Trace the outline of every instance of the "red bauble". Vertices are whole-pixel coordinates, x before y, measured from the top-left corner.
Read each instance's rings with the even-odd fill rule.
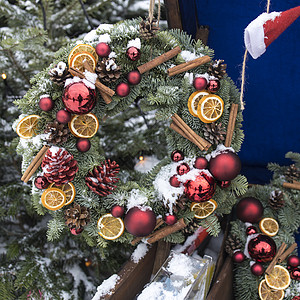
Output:
[[[237,154],[233,152],[229,151],[221,153],[220,154],[210,159],[209,166],[209,170],[211,173],[217,180],[222,181],[230,181],[234,179],[240,172],[241,168],[241,162]]]
[[[178,150],[174,150],[171,154],[171,159],[173,162],[177,162],[182,160],[184,159],[184,155],[182,151]]]
[[[212,79],[214,80],[210,80],[207,86],[208,91],[212,93],[216,93],[220,88],[220,81],[217,79]]]
[[[129,95],[130,91],[130,88],[128,84],[123,82],[122,82],[118,84],[116,88],[116,94],[121,97],[125,97]]]
[[[127,81],[128,79],[129,84],[136,85],[140,83],[141,79],[141,75],[139,71],[138,70],[134,70],[130,72],[129,72],[127,76]]]
[[[221,188],[226,188],[230,186],[231,182],[232,181],[219,181],[217,182]]]
[[[190,168],[188,164],[187,163],[184,163],[180,164],[177,168],[177,174],[182,175],[183,175],[189,172],[190,170]]]
[[[175,187],[179,187],[181,184],[181,183],[178,179],[176,174],[172,176],[169,181],[171,186]]]
[[[74,235],[79,235],[83,230],[83,228],[75,229],[77,228],[73,228],[69,230],[71,231],[70,232]]]
[[[122,217],[124,213],[124,207],[119,205],[116,205],[112,207],[111,212],[112,215],[117,218]]]
[[[90,139],[83,138],[79,138],[76,143],[76,146],[79,152],[86,152],[90,149],[91,145],[90,141],[88,140]]]
[[[233,261],[236,263],[240,263],[244,261],[246,257],[245,256],[243,252],[239,250],[237,251],[235,251],[232,257]]]
[[[292,255],[288,257],[287,262],[288,265],[294,268],[298,267],[300,264],[300,259],[299,257],[295,255]]]
[[[300,295],[299,296],[295,296],[291,299],[294,300],[300,300]]]
[[[257,228],[254,226],[248,226],[246,230],[246,234],[247,236],[255,234],[258,232]]]
[[[258,236],[250,240],[248,244],[248,251],[250,256],[257,262],[268,262],[272,260],[276,254],[276,245],[273,239],[267,235],[259,234]]]
[[[64,124],[68,124],[66,123],[70,122],[71,118],[71,114],[67,111],[63,109],[61,110],[59,110],[56,114],[56,120],[61,123]]]
[[[128,48],[126,52],[127,57],[132,61],[136,61],[140,59],[141,54],[139,49],[133,46],[132,46]]]
[[[127,213],[124,219],[125,228],[126,228],[128,232],[138,237],[143,237],[148,235],[154,230],[156,223],[156,217],[153,211],[147,208],[143,209],[138,207],[132,207]]]
[[[290,277],[295,280],[300,281],[300,268],[294,268],[290,273]]]
[[[38,189],[46,189],[49,185],[50,184],[45,176],[40,176],[36,177],[36,178],[34,182],[35,187]]]
[[[62,100],[67,110],[70,112],[78,115],[85,114],[89,113],[94,107],[96,103],[96,93],[95,89],[92,89],[88,87],[82,82],[76,82],[68,85],[65,89],[63,93]]]
[[[101,57],[105,57],[109,56],[110,52],[111,54],[111,49],[109,45],[106,43],[102,42],[97,44],[95,49],[98,56]]]
[[[164,219],[165,223],[168,225],[174,225],[177,221],[177,217],[174,215],[168,214],[170,215],[166,215]]]
[[[202,202],[207,201],[211,199],[214,193],[216,188],[216,184],[214,179],[208,172],[200,171],[199,172],[199,176],[198,174],[195,180],[189,180],[185,183],[184,184],[185,189],[185,193],[189,200],[196,202]]]
[[[263,215],[264,209],[261,202],[257,199],[253,197],[247,197],[240,200],[240,201],[237,205],[236,210],[238,219],[239,219],[244,222],[254,223],[258,223],[261,219]]]
[[[201,77],[196,77],[193,82],[193,85],[196,90],[203,90],[207,87],[208,83],[206,79],[207,78]]]
[[[44,111],[50,111],[52,110],[54,106],[54,102],[50,97],[45,95],[40,98],[39,105],[40,109]]]
[[[206,158],[204,157],[197,157],[194,163],[194,167],[198,169],[206,169],[208,165],[208,162]]]
[[[257,276],[261,276],[264,272],[265,271],[263,266],[261,265],[263,264],[258,263],[254,263],[251,267],[251,271],[253,275]]]

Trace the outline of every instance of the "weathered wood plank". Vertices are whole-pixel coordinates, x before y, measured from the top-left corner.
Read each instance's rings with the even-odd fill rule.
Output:
[[[164,0],[164,2],[166,9],[166,13],[168,24],[168,28],[170,29],[177,28],[182,30],[182,24],[180,10],[179,4],[178,0]]]

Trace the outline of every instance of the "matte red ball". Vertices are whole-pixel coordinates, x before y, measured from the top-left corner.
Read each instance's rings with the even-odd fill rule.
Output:
[[[218,92],[218,91],[220,88],[220,81],[217,79],[212,79],[214,80],[210,80],[207,86],[207,90],[212,93],[214,93]]]
[[[91,145],[90,141],[88,140],[90,139],[83,138],[79,138],[76,143],[76,146],[79,152],[86,152],[90,149]]]
[[[54,105],[54,101],[49,97],[42,97],[39,102],[39,106],[41,110],[46,111],[51,111],[53,109]]]
[[[132,207],[127,213],[124,219],[125,229],[126,227],[127,231],[135,236],[139,237],[143,237],[149,235],[154,229],[156,225],[156,217],[153,211],[147,208],[143,209],[142,209],[138,207]]]
[[[125,97],[129,95],[130,91],[130,88],[128,84],[123,82],[121,83],[119,83],[116,88],[116,94],[121,97]]]
[[[265,270],[263,266],[261,265],[263,264],[258,263],[254,263],[251,267],[251,271],[253,275],[257,276],[261,276],[264,272]]]
[[[138,70],[134,70],[130,72],[129,72],[127,76],[127,81],[128,79],[129,84],[136,85],[140,83],[141,79],[141,75],[139,71]]]
[[[64,104],[66,109],[70,112],[77,115],[86,114],[90,112],[94,107],[96,103],[97,98],[96,97],[96,93],[95,89],[92,89],[87,86],[82,82],[76,82],[69,84],[65,89],[63,93],[62,100]]]
[[[254,226],[248,226],[246,230],[246,234],[247,236],[252,235],[258,233],[258,229]]]
[[[38,189],[46,189],[50,184],[45,176],[40,176],[36,177],[36,178],[34,182],[35,187]]]
[[[182,151],[178,150],[174,150],[171,154],[171,160],[174,162],[178,162],[184,159],[184,155]]]
[[[184,163],[180,164],[177,168],[177,174],[179,175],[183,175],[189,172],[190,170],[190,168],[188,164],[187,163]]]
[[[174,215],[168,214],[170,215],[166,215],[164,219],[165,223],[168,225],[174,225],[177,221],[177,217]]]
[[[234,179],[240,172],[241,168],[241,162],[237,154],[233,152],[229,151],[228,152],[224,152],[210,159],[209,166],[209,170],[210,172],[217,180],[222,181],[230,181]]]
[[[245,258],[245,254],[241,251],[239,250],[235,252],[234,253],[232,257],[232,260],[236,263],[240,263],[244,261],[246,257]]]
[[[98,56],[101,57],[108,57],[111,52],[111,48],[110,47],[107,43],[102,42],[97,44],[95,49]]]
[[[117,218],[122,217],[124,214],[124,207],[119,205],[116,205],[112,207],[111,212],[112,215]]]
[[[248,244],[248,251],[251,258],[252,258],[257,262],[268,262],[272,260],[276,254],[276,245],[273,239],[267,235],[259,234],[258,236],[250,240]]]
[[[208,166],[208,162],[206,158],[204,157],[197,157],[194,163],[194,167],[198,169],[206,169]]]
[[[240,200],[236,207],[237,218],[244,222],[254,223],[258,223],[261,219],[263,217],[264,209],[261,202],[257,199],[253,197],[247,197]]]
[[[75,229],[77,228],[73,228],[69,230],[71,231],[70,232],[74,235],[79,235],[83,230],[83,228]]]
[[[169,180],[170,185],[174,187],[178,187],[182,184],[181,183],[178,179],[176,174],[172,176],[171,176]]]
[[[206,88],[208,84],[207,80],[205,79],[207,78],[201,77],[196,77],[193,82],[193,85],[196,90],[202,90],[206,89]]]
[[[292,255],[288,257],[287,262],[288,265],[294,268],[299,266],[300,264],[300,259],[299,257],[295,255]]]
[[[67,124],[71,120],[71,116],[70,112],[67,111],[63,109],[61,110],[59,110],[56,114],[56,120],[61,123],[63,124]]]
[[[126,52],[127,57],[132,61],[136,61],[140,59],[141,54],[139,49],[133,46],[131,47],[129,47]]]
[[[300,281],[300,268],[294,268],[290,273],[290,277],[295,280]]]
[[[202,202],[210,200],[215,192],[216,186],[216,185],[215,181],[213,177],[207,173],[202,171],[199,171],[199,176],[198,174],[195,180],[189,180],[185,183],[184,184],[185,189],[185,193],[189,200],[196,202]]]

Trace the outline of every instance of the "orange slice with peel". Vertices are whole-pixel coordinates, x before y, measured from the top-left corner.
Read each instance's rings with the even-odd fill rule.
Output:
[[[224,101],[219,96],[212,94],[210,94],[206,96],[203,96],[199,102],[197,110],[197,115],[202,122],[206,123],[210,123],[214,122],[220,118],[222,116],[224,108]]]
[[[267,284],[265,279],[260,282],[258,292],[259,290],[259,296],[261,300],[282,300],[284,297],[284,291],[282,290],[275,290],[270,288]]]
[[[121,236],[123,233],[125,228],[123,220],[121,218],[117,218],[113,217],[110,213],[104,215],[98,220],[97,225],[99,235],[100,235],[105,239],[110,240],[114,240]]]
[[[267,235],[270,236],[274,236],[278,233],[279,229],[279,227],[278,223],[275,219],[266,217],[267,218],[263,218],[259,223],[259,226],[262,232]]]
[[[75,55],[79,53],[86,52],[90,53],[95,59],[97,63],[98,59],[98,56],[95,49],[91,46],[87,44],[78,44],[71,50],[69,55],[68,58],[68,65],[70,66],[71,61],[74,56]]]
[[[93,70],[95,70],[97,61],[96,60],[94,56],[88,52],[81,52],[76,54],[71,58],[71,60],[69,66],[72,68],[76,69],[81,72],[85,72],[85,67],[84,69],[83,64],[86,60],[90,66]]]
[[[268,286],[272,289],[279,290],[283,290],[287,288],[290,284],[291,280],[290,275],[287,269],[284,267],[280,265],[275,265],[274,268],[270,274],[266,274],[265,277],[266,282]]]
[[[37,126],[38,120],[41,117],[37,115],[29,115],[20,120],[16,128],[16,132],[21,138],[28,139],[35,135],[36,133]]]
[[[55,183],[53,183],[48,187],[50,188],[55,187],[53,188],[57,188],[61,190],[65,193],[66,197],[66,201],[64,205],[66,205],[65,206],[70,204],[74,201],[76,193],[75,188],[75,186],[70,182],[67,183],[60,186],[55,185]]]
[[[42,195],[41,198],[42,205],[48,209],[54,211],[59,209],[63,207],[66,201],[66,196],[64,192],[61,189],[55,188],[52,187],[45,190]]]
[[[199,219],[203,219],[207,217],[213,213],[216,209],[218,205],[217,204],[213,199],[208,200],[210,201],[200,202],[193,202],[190,207],[191,211],[194,211],[195,213],[194,217]]]
[[[197,91],[191,94],[188,100],[188,107],[189,111],[194,117],[198,117],[197,112],[198,105],[202,97],[209,95],[208,91],[204,90],[200,91]]]
[[[80,115],[74,115],[69,123],[69,127],[72,134],[77,137],[82,138],[90,138],[94,136],[97,132],[99,127],[99,123],[98,119],[94,114],[90,113],[86,114]]]

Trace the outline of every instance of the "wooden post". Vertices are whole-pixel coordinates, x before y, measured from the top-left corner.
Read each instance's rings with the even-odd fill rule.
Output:
[[[183,29],[182,26],[180,10],[179,4],[178,0],[164,0],[164,2],[166,9],[166,13],[168,25],[168,28],[171,29],[177,28],[182,30]]]
[[[160,240],[158,242],[155,259],[153,268],[152,273],[152,275],[155,275],[165,261],[169,255],[170,253],[171,243]]]

